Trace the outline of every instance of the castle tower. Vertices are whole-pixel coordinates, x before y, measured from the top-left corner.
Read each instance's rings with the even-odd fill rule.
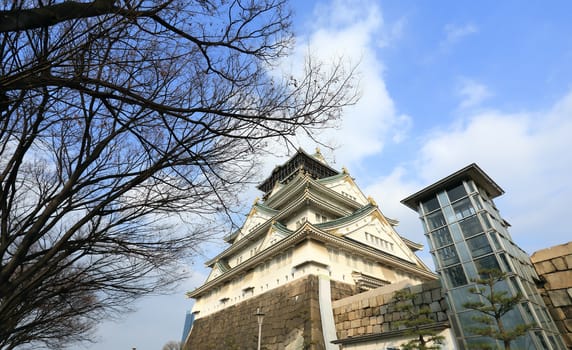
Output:
[[[258,326],[255,314],[260,310],[264,315],[261,341],[262,349],[337,349],[335,329],[331,301],[381,286],[402,281],[414,284],[436,279],[436,275],[429,270],[413,252],[423,247],[400,236],[395,229],[397,222],[384,216],[374,200],[364,195],[346,170],[338,171],[328,165],[318,150],[314,156],[300,150],[284,164],[275,168],[270,176],[257,187],[263,192],[262,199],[255,202],[241,228],[228,237],[229,247],[207,262],[211,272],[204,284],[187,295],[196,300],[192,310],[195,320],[186,342],[186,348],[194,350],[209,349],[256,349]]]
[[[471,281],[478,277],[478,271],[484,269],[498,269],[508,274],[509,278],[498,285],[498,290],[505,290],[515,296],[519,291],[525,299],[503,318],[503,323],[512,329],[515,325],[528,323],[535,325],[527,334],[518,338],[511,344],[513,349],[564,349],[564,345],[535,285],[539,280],[528,255],[514,243],[508,231],[509,224],[500,215],[492,199],[505,193],[494,181],[475,164],[471,164],[410,196],[401,202],[418,212],[430,246],[430,250],[449,305],[449,319],[456,335],[459,349],[467,349],[478,343],[489,341],[492,348],[500,347],[502,343],[472,334],[470,329],[478,325],[472,318],[475,314],[461,305],[474,296],[469,290],[478,286]]]

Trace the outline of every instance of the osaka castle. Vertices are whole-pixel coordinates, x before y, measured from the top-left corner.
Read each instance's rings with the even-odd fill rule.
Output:
[[[337,300],[386,285],[417,285],[438,278],[414,253],[423,246],[404,238],[395,230],[398,222],[385,216],[374,200],[364,194],[346,169],[336,170],[327,163],[318,149],[312,155],[300,149],[284,164],[276,167],[258,187],[262,197],[254,202],[241,227],[226,238],[227,248],[205,263],[211,271],[204,284],[186,294],[195,301],[192,311],[194,322],[185,342],[185,349],[256,349],[259,340],[261,349],[339,349],[333,342],[337,340],[332,304]]]

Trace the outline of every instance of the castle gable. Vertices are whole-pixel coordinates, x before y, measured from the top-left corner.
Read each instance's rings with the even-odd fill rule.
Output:
[[[393,228],[383,217],[378,211],[375,211],[352,226],[348,228],[344,234],[345,237],[359,242],[366,245],[385,252],[399,258],[413,263],[417,263],[417,259]]]
[[[231,268],[223,261],[219,261],[215,262],[209,275],[206,281],[207,282],[208,282],[218,277],[228,271]]]
[[[340,194],[345,197],[350,199],[362,205],[366,205],[368,202],[367,198],[359,188],[351,176],[347,172],[339,175],[326,178],[317,181],[322,184],[326,187]]]
[[[262,251],[272,246],[291,234],[292,232],[282,225],[280,223],[274,222],[268,231],[265,237],[259,247],[258,251]]]
[[[250,234],[254,231],[260,226],[272,218],[277,212],[277,211],[262,205],[258,203],[255,203],[248,214],[244,224],[238,232],[237,236],[233,243],[235,243],[239,241]]]

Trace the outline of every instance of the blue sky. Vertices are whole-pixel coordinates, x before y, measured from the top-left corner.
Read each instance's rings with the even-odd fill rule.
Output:
[[[346,166],[366,195],[372,195],[386,215],[399,220],[398,232],[415,241],[426,243],[415,212],[399,204],[400,200],[435,181],[473,162],[478,164],[507,192],[495,201],[502,214],[512,226],[511,233],[515,242],[528,252],[570,241],[572,236],[566,219],[572,214],[570,176],[572,169],[572,23],[572,3],[565,1],[478,1],[325,1],[315,2],[299,0],[293,3],[295,30],[298,36],[294,60],[310,49],[317,58],[327,61],[336,55],[359,64],[362,98],[358,104],[346,110],[337,129],[324,132],[319,138],[337,147],[334,152],[322,150],[334,168]],[[168,340],[180,340],[186,310],[193,304],[182,296],[185,291],[201,284],[206,278],[202,263],[217,252],[213,251],[195,259],[192,277],[170,296],[148,298],[136,305],[137,311],[116,322],[103,322],[98,333],[101,341],[87,349],[160,349]],[[311,152],[316,145],[302,137],[299,144]],[[286,159],[264,160],[267,171]],[[257,194],[253,188],[246,201],[249,205]],[[425,252],[422,256],[426,261],[431,259]],[[214,250],[225,247],[220,243]]]

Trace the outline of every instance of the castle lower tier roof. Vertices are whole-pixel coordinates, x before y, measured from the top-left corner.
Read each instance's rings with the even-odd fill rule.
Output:
[[[255,267],[269,258],[305,240],[315,240],[330,244],[353,251],[359,252],[361,255],[382,263],[394,266],[408,272],[428,280],[437,278],[437,275],[423,267],[390,254],[342,237],[338,237],[330,234],[307,222],[303,226],[293,233],[260,253],[244,261],[244,262],[192,291],[187,292],[187,297],[193,298],[198,297],[212,288],[233,278],[238,275]]]

